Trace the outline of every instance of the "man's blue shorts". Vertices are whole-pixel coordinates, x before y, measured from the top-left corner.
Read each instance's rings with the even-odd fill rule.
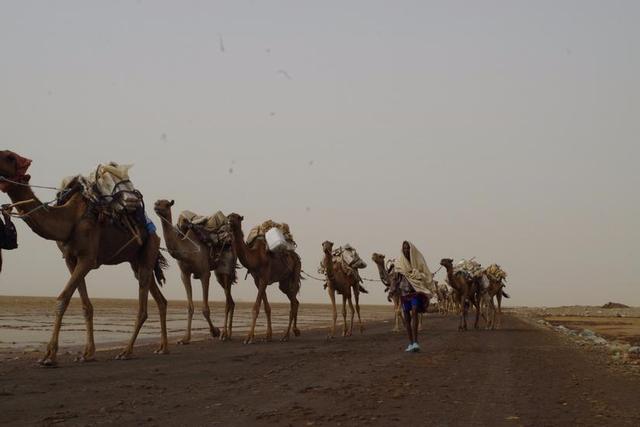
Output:
[[[426,309],[428,305],[428,300],[426,295],[419,293],[415,293],[402,298],[402,304],[404,312],[411,312],[413,307],[416,307],[417,313],[422,313],[426,312]]]

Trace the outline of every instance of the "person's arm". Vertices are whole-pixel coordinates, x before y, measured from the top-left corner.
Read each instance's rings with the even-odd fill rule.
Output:
[[[2,248],[7,249],[13,249],[17,248],[17,232],[15,227],[11,220],[10,216],[6,210],[2,210],[2,214],[5,223],[1,232],[1,236],[0,237],[2,241]]]

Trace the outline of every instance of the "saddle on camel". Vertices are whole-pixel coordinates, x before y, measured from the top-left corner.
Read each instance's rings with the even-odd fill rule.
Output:
[[[188,210],[185,210],[180,213],[177,223],[177,227],[184,237],[190,230],[196,235],[199,241],[209,248],[209,259],[213,270],[220,269],[233,276],[235,282],[235,275],[236,259],[233,254],[232,243],[232,236],[227,219],[223,212],[219,211],[210,216],[202,216]]]

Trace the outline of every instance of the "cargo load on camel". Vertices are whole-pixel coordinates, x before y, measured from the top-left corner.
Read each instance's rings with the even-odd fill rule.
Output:
[[[232,251],[232,236],[226,216],[220,210],[209,216],[203,216],[196,214],[191,211],[185,210],[180,213],[177,223],[177,228],[184,237],[191,230],[199,241],[209,248],[209,256],[212,269],[217,269],[221,268],[235,279],[235,256],[231,256]]]
[[[288,251],[293,251],[297,246],[290,231],[288,224],[284,223],[277,223],[271,220],[268,220],[263,223],[253,228],[250,232],[247,239],[247,245],[250,247],[257,238],[262,238],[266,240],[268,249],[271,252]]]
[[[137,224],[148,233],[156,233],[156,227],[146,214],[144,208],[143,196],[135,187],[129,177],[129,171],[133,165],[123,165],[113,162],[105,164],[99,164],[95,170],[86,175],[78,175],[65,178],[62,182],[61,190],[57,195],[57,204],[62,205],[68,201],[74,193],[80,192],[89,204],[90,210],[96,217],[99,222],[122,227],[129,230],[137,241],[142,245],[142,237],[136,229]]]
[[[472,259],[468,260],[462,259],[454,268],[454,273],[456,274],[460,273],[466,276],[470,279],[476,279],[480,278],[483,274],[483,270],[480,263]]]
[[[491,265],[485,269],[484,273],[488,276],[493,280],[497,282],[501,282],[506,281],[507,275],[507,273],[497,264],[493,264]]]
[[[186,210],[181,212],[178,218],[177,226],[182,234],[186,234],[189,230],[193,230],[201,241],[210,247],[227,246],[231,246],[231,235],[226,216],[220,211],[215,212],[212,216],[203,216],[196,214],[191,211]]]

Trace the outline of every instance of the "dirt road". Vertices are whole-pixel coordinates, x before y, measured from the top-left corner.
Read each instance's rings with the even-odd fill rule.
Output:
[[[603,356],[578,349],[551,332],[539,329],[515,318],[505,317],[504,330],[457,332],[455,317],[430,316],[422,340],[424,352],[417,354],[404,354],[405,336],[389,332],[390,323],[370,325],[364,335],[325,341],[325,331],[309,332],[290,343],[261,343],[250,346],[241,345],[239,338],[233,343],[202,342],[183,347],[172,346],[170,356],[154,356],[150,347],[137,348],[137,360],[111,361],[114,352],[100,352],[99,362],[83,365],[72,364],[69,356],[61,357],[59,369],[35,369],[32,360],[18,360],[0,364],[0,412],[3,424],[53,424],[81,425],[106,423],[139,424],[222,425],[226,426],[269,425],[317,426],[388,425],[640,425],[640,377],[610,371]]]

